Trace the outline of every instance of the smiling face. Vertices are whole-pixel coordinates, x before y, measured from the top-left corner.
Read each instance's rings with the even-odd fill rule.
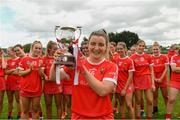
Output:
[[[175,53],[178,55],[180,55],[180,46],[176,45],[175,49]]]
[[[120,56],[125,56],[125,53],[126,51],[123,45],[119,44],[118,44],[116,48],[118,53],[119,53]]]
[[[39,42],[33,44],[31,49],[32,55],[32,57],[40,57],[42,51],[42,47],[41,43],[37,43]]]
[[[88,46],[89,53],[89,57],[93,59],[97,59],[101,60],[105,58],[106,50],[107,48],[106,39],[102,36],[93,35],[92,37],[91,35]]]
[[[87,58],[89,54],[88,48],[88,44],[83,44],[82,46],[82,50],[83,56],[84,54]]]
[[[130,49],[131,55],[135,54],[136,50],[136,48],[135,47],[131,47]]]
[[[137,53],[142,54],[144,52],[145,46],[145,42],[140,42],[139,44],[138,42],[137,49]]]
[[[158,56],[159,56],[160,52],[160,50],[159,46],[153,46],[152,49],[153,55]]]
[[[7,49],[7,53],[10,57],[14,57],[15,56],[15,52],[11,49],[13,48],[9,48]]]
[[[49,56],[53,56],[56,51],[58,48],[57,44],[53,44],[52,43],[51,48],[48,49],[48,51],[49,53],[48,52]]]
[[[16,56],[21,57],[23,57],[25,53],[24,53],[23,49],[18,46],[16,47],[14,47],[14,51],[16,55]]]
[[[115,52],[116,48],[116,43],[115,42],[111,42],[110,45],[110,50],[113,54]]]

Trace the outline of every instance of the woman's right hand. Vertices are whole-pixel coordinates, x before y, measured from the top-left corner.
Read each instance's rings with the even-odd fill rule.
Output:
[[[64,55],[65,52],[63,50],[59,49],[55,51],[57,52],[54,53],[54,59],[56,60],[59,56]]]

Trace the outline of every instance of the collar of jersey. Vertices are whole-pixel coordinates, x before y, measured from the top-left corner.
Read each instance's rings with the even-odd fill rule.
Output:
[[[89,60],[89,56],[87,59],[88,63],[92,64],[93,65],[99,65],[105,61],[105,58],[99,62],[98,63],[94,63]]]
[[[144,51],[142,54],[138,54],[136,51],[136,54],[140,56],[144,55]]]

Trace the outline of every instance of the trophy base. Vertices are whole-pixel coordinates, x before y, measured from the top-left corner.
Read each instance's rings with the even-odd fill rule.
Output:
[[[58,65],[64,65],[70,67],[75,67],[76,63],[75,58],[74,56],[64,55],[59,56],[55,61],[55,64]]]

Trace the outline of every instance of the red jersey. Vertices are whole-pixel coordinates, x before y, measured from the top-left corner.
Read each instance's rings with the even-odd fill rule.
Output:
[[[19,83],[20,77],[18,75],[14,75],[10,74],[7,76],[7,90],[19,90]],[[16,59],[11,59],[7,60],[7,68],[10,69],[17,69],[19,65],[19,60],[21,59],[18,58],[14,58]]]
[[[133,60],[135,68],[134,77],[135,78],[136,78],[139,76],[152,74],[150,72],[150,68],[149,67],[152,63],[151,56],[148,54],[144,53],[140,55],[141,54],[134,53],[136,54],[133,54],[130,58]]]
[[[89,117],[96,117],[106,115],[112,113],[112,104],[108,94],[107,95],[103,97],[99,96],[88,84],[83,74],[80,73],[78,77],[79,83],[78,85],[73,86],[72,95],[72,111],[80,115],[86,116]],[[94,64],[90,63],[87,59],[83,60],[82,59],[82,63],[95,78],[97,78],[97,80],[101,81],[105,80],[114,82],[116,85],[116,82],[118,71],[117,65],[109,61],[105,60],[98,64]],[[73,71],[67,71],[65,68],[66,74],[67,72],[70,76],[71,77],[73,76],[74,78],[74,73],[71,72]]]
[[[114,61],[120,57],[118,53],[116,52],[114,52],[112,56],[112,57],[111,61],[115,63],[116,63],[116,61]]]
[[[56,84],[56,82],[52,81],[45,81],[44,86],[43,90],[44,88],[44,93],[48,94],[52,94],[61,93],[62,91],[62,87],[61,86]],[[45,57],[44,56],[43,61],[45,68],[45,72],[44,70],[45,73],[49,80],[50,74],[50,70],[52,63],[53,65],[54,59],[55,58],[49,57]]]
[[[170,61],[172,56],[176,54],[175,50],[169,49],[168,51],[168,55],[167,53],[169,60]]]
[[[0,77],[3,77],[5,75],[4,70],[2,67],[2,59],[0,59]]]
[[[33,93],[41,93],[42,91],[42,82],[41,78],[39,74],[39,66],[41,62],[42,64],[42,59],[40,58],[36,58],[26,57],[22,59],[20,65],[21,68],[25,70],[29,69],[29,65],[32,64],[33,66],[32,71],[28,74],[24,76],[23,77],[21,80],[20,84],[21,88],[21,92],[22,91]]]
[[[116,52],[113,53],[113,58],[115,59],[119,57],[119,54]]]
[[[179,67],[180,69],[180,55],[178,56],[179,55],[176,55],[172,56],[170,64],[173,65],[173,64],[177,66],[175,67]],[[178,82],[178,83],[180,87],[180,73],[177,73],[172,71],[171,74],[171,81],[175,81]]]
[[[118,66],[118,77],[117,88],[117,92],[120,92],[125,86],[126,85],[129,74],[130,71],[134,71],[134,67],[133,62],[129,57],[121,58],[120,57],[116,59],[115,60]]]
[[[159,54],[161,55],[157,56],[152,55],[151,59],[152,59],[154,71],[154,73],[162,73],[164,71],[165,67],[165,65],[169,64],[169,61],[166,55]]]
[[[7,89],[5,87],[5,83],[4,74],[5,76],[4,69],[2,67],[2,59],[0,59],[0,91],[3,90]]]

